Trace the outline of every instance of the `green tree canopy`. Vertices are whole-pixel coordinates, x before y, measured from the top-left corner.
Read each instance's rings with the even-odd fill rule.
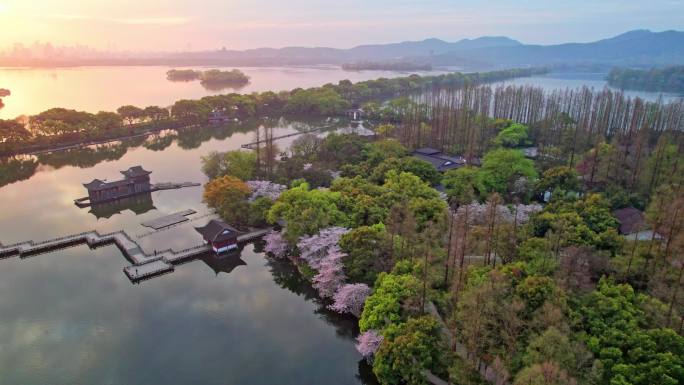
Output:
[[[614,284],[602,278],[598,287],[587,299],[581,309],[584,329],[588,332],[587,344],[589,348],[604,365],[604,383],[641,385],[662,384],[672,385],[684,383],[684,338],[670,329],[647,329],[645,314],[640,305],[647,299],[644,295],[636,293],[629,284]]]
[[[524,177],[531,181],[537,180],[537,173],[534,164],[531,160],[525,158],[521,151],[512,149],[502,149],[494,149],[485,154],[481,170],[482,182],[488,192],[497,192],[501,194],[506,194],[510,191],[513,191],[513,185],[519,177]]]
[[[408,301],[416,298],[420,283],[415,277],[409,274],[403,274],[385,273],[383,272],[379,274],[374,286],[373,293],[367,299],[359,323],[361,331],[371,330],[369,329],[383,330],[387,325],[397,323],[403,320],[402,306]]]
[[[556,166],[545,171],[540,179],[537,183],[535,189],[536,193],[542,194],[546,191],[553,191],[556,189],[560,189],[564,191],[578,191],[580,186],[577,172],[572,168],[565,166]]]
[[[131,105],[126,105],[118,108],[117,113],[125,120],[130,124],[131,124],[137,120],[144,117],[144,112],[141,108]]]
[[[341,198],[340,193],[326,190],[309,190],[308,183],[302,183],[290,189],[281,194],[279,198],[269,211],[267,217],[269,222],[274,223],[282,218],[286,224],[284,236],[293,246],[302,235],[313,235],[323,228],[335,225],[340,226],[348,226],[349,218],[337,208]]]
[[[339,243],[341,248],[347,255],[343,260],[346,274],[351,281],[372,284],[376,279],[379,272],[389,269],[392,247],[392,241],[383,224],[380,223],[372,226],[361,226],[354,229],[342,236]]]
[[[175,102],[171,108],[171,116],[184,122],[189,123],[195,123],[206,122],[211,111],[211,107],[206,103],[202,101],[192,100],[186,100],[188,99]]]
[[[444,175],[442,182],[444,185],[448,196],[460,204],[468,204],[478,198],[483,199],[486,195],[486,188],[483,183],[481,174],[479,169],[471,166],[467,166],[456,169],[447,171]]]
[[[207,155],[202,157],[202,171],[211,179],[227,175],[236,177],[244,181],[251,180],[255,176],[256,162],[256,153],[249,151],[234,150],[223,153],[216,152],[212,152]]]
[[[527,144],[528,132],[528,127],[522,124],[518,123],[513,123],[508,126],[504,128],[499,132],[494,140],[495,144],[505,147],[516,147],[521,146]]]
[[[11,142],[17,142],[26,140],[30,138],[31,136],[30,132],[24,127],[24,125],[14,120],[4,120],[0,119],[0,142],[4,141]]]
[[[446,347],[442,339],[439,322],[431,316],[424,316],[417,318],[411,318],[405,323],[393,324],[384,331],[384,339],[374,359],[373,370],[381,384],[427,384],[424,375],[424,370],[428,370],[435,374],[442,375],[445,371],[445,358],[444,354]]]

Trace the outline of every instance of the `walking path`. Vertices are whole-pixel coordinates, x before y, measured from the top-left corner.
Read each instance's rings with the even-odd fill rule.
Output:
[[[439,313],[433,302],[427,302],[425,305],[425,311],[437,319],[440,324],[443,335],[447,340],[449,344],[457,355],[466,362],[473,364],[479,373],[487,382],[504,385],[511,385],[507,378],[503,378],[492,368],[485,362],[479,358],[470,354],[465,346],[457,340],[448,327]],[[441,385],[446,382],[429,373],[433,377],[427,376],[427,379],[434,385]],[[437,381],[432,381],[436,379]]]
[[[240,148],[248,149],[252,149],[256,146],[262,143],[272,142],[273,141],[294,136],[302,135],[319,131],[324,129],[328,127],[321,127],[315,128],[309,130],[296,132],[275,137],[269,139],[265,139],[256,141],[250,143],[242,144]]]
[[[89,231],[39,242],[29,241],[6,245],[0,244],[0,260],[16,255],[24,258],[57,250],[71,247],[86,243],[91,249],[111,244],[115,244],[133,265],[125,266],[123,270],[127,277],[133,282],[174,271],[174,265],[190,260],[212,251],[209,245],[203,244],[177,251],[171,249],[156,251],[152,254],[145,253],[140,246],[127,235],[124,231],[102,234],[96,231]],[[237,243],[246,243],[267,234],[272,229],[268,228],[254,231],[238,236]]]

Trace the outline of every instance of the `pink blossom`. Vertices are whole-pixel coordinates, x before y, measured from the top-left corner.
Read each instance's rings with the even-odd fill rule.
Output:
[[[312,269],[319,270],[322,261],[326,256],[331,247],[336,246],[341,236],[348,232],[349,229],[338,227],[330,227],[320,230],[318,234],[310,236],[301,237],[298,242],[297,246],[300,251],[301,258],[307,262]]]
[[[255,181],[247,181],[246,183],[252,192],[252,195],[247,199],[251,202],[260,197],[266,197],[274,201],[278,199],[281,193],[288,188],[284,185],[278,184],[268,181],[253,180]]]
[[[339,289],[333,296],[334,303],[329,306],[330,309],[340,313],[350,313],[357,317],[360,317],[366,298],[370,295],[371,289],[366,284],[360,283],[355,284],[347,284],[339,288]]]
[[[275,257],[279,258],[283,258],[287,253],[288,245],[286,241],[279,232],[271,231],[262,238],[267,242],[264,248],[266,252],[271,254]]]
[[[383,340],[383,335],[378,334],[376,330],[368,330],[357,337],[356,349],[365,359],[370,360],[379,348]]]
[[[343,269],[342,259],[346,256],[337,245],[335,245],[329,249],[327,255],[321,259],[318,270],[318,274],[313,277],[313,287],[317,289],[322,297],[332,298],[345,281],[346,277],[344,274]]]
[[[523,224],[529,221],[531,215],[542,210],[543,207],[540,204],[534,203],[527,205],[521,204],[506,206],[508,205],[498,205],[496,209],[496,216],[498,221],[509,223],[512,223],[517,216],[517,224]],[[488,215],[487,204],[482,204],[474,201],[473,203],[459,207],[457,211],[457,217],[462,218],[465,216],[466,206],[468,211],[468,223],[475,225],[480,225],[485,224],[489,220]]]

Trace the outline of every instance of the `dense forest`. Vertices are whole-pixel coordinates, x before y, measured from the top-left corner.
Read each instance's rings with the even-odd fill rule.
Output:
[[[355,83],[345,80],[332,84],[306,89],[298,88],[290,91],[243,94],[234,93],[204,97],[198,100],[179,100],[168,108],[156,106],[140,107],[129,105],[118,108],[116,112],[101,111],[96,113],[60,108],[53,108],[30,117],[14,120],[0,120],[0,154],[10,154],[63,145],[85,143],[148,133],[156,130],[206,124],[210,112],[219,112],[228,118],[242,120],[255,117],[272,116],[297,116],[318,117],[343,116],[349,108],[358,107],[369,101],[380,102],[410,92],[416,92],[433,87],[453,87],[473,83],[479,84],[546,72],[546,69],[531,68],[467,74],[453,73],[436,76],[412,76],[389,79],[384,78]],[[206,71],[200,76],[209,79],[224,77],[211,71]]]
[[[626,89],[680,93],[684,92],[684,66],[673,66],[662,68],[655,68],[648,70],[644,70],[624,68],[614,68],[607,77],[608,83],[612,86],[623,89]]]
[[[211,180],[205,187],[205,201],[228,221],[242,227],[280,223],[284,228],[265,237],[265,249],[271,257],[291,260],[333,310],[359,317],[358,351],[369,361],[380,384],[425,384],[439,378],[456,384],[625,384],[640,385],[684,383],[684,300],[681,288],[684,272],[684,167],[682,102],[665,104],[629,98],[616,91],[583,89],[546,92],[533,87],[492,87],[466,84],[455,87],[434,87],[382,103],[368,102],[363,108],[376,122],[374,138],[333,134],[323,138],[310,134],[300,136],[287,151],[278,148],[269,129],[258,130],[255,136],[263,142],[253,150],[207,154],[202,167]],[[440,174],[433,164],[412,156],[412,149],[432,146],[464,164]]]
[[[681,133],[684,129],[684,102],[648,102],[606,89],[597,91],[587,88],[546,92],[539,88],[524,86],[491,87],[487,86],[440,89],[425,93],[414,99],[402,98],[380,108],[369,107],[376,115],[400,122],[395,129],[397,137],[412,148],[427,146],[435,147],[447,152],[463,154],[469,160],[483,155],[501,128],[501,121],[510,120],[528,125],[530,141],[537,147],[540,162],[547,164],[574,166],[588,150],[593,152],[595,159],[587,159],[579,166],[583,177],[591,184],[614,182],[626,188],[635,189],[648,172],[643,169],[650,153],[658,148],[658,141],[664,137],[671,137],[678,152],[682,152]],[[610,171],[604,176],[598,176],[600,160],[611,158]],[[648,193],[657,187],[658,179],[654,177],[648,184]]]

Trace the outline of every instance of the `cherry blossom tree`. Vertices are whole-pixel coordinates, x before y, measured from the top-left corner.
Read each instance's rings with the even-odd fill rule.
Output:
[[[342,260],[346,255],[336,244],[330,248],[324,258],[321,259],[318,270],[318,274],[313,277],[313,287],[318,290],[319,294],[323,297],[328,298],[332,298],[345,281],[346,277],[344,274]]]
[[[340,287],[333,297],[334,303],[328,307],[330,309],[340,313],[349,313],[357,317],[360,317],[366,298],[371,294],[371,289],[366,284],[360,283],[355,284],[347,284]]]
[[[346,234],[350,230],[342,227],[329,227],[319,231],[319,233],[311,236],[305,236],[300,238],[297,246],[300,251],[301,258],[307,262],[311,268],[320,271],[322,261],[328,254],[330,249],[337,245],[342,235]]]
[[[531,215],[542,210],[543,208],[540,204],[536,203],[527,205],[523,204],[510,205],[510,207],[506,205],[497,205],[496,210],[496,217],[501,221],[507,223],[513,223],[515,218],[517,217],[517,224],[523,224],[529,221]],[[469,224],[474,225],[481,225],[486,223],[487,219],[487,205],[476,202],[474,202],[468,205],[468,212]],[[466,205],[462,205],[457,211],[457,216],[462,217],[465,215]]]
[[[274,201],[277,200],[281,193],[287,189],[287,186],[267,181],[253,180],[245,182],[252,192],[252,193],[248,200],[251,202],[255,200],[259,197],[266,197]]]
[[[287,241],[283,238],[280,232],[270,231],[263,238],[266,243],[264,250],[268,253],[272,254],[274,257],[281,258],[285,257],[287,253],[288,247]]]
[[[367,360],[371,360],[373,356],[379,348],[383,340],[383,336],[379,334],[376,330],[372,329],[360,334],[357,338],[357,343],[355,346],[358,352]]]

